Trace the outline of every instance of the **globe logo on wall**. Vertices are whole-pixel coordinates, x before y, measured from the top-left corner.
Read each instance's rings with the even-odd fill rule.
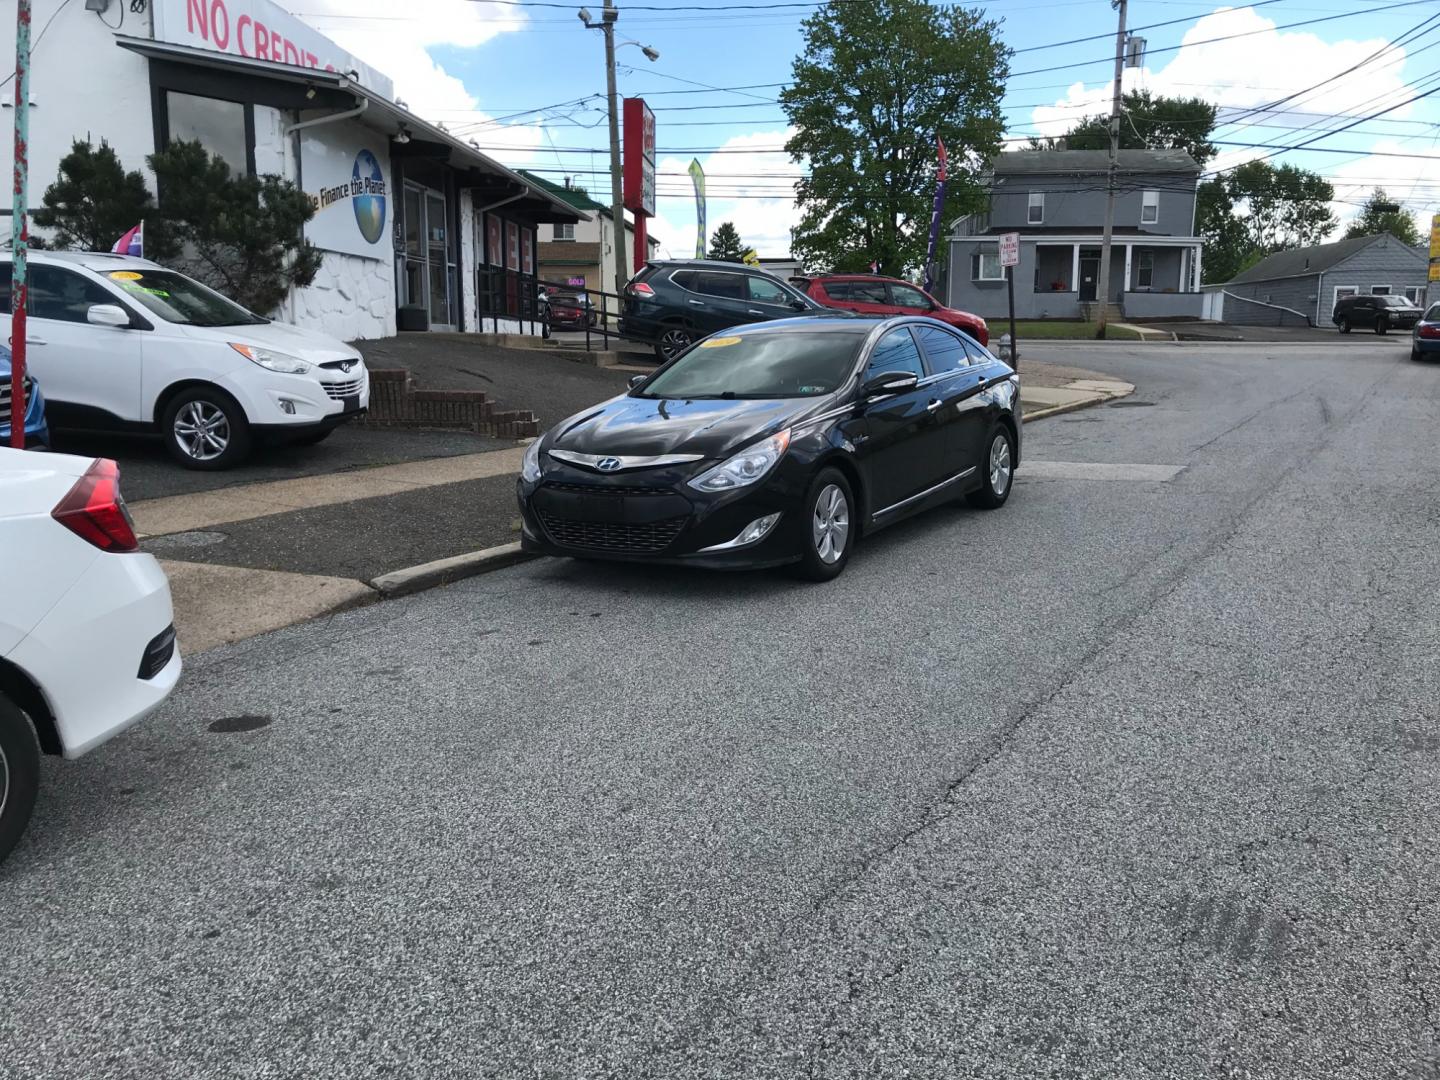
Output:
[[[377,243],[384,233],[386,214],[385,180],[379,162],[371,151],[363,148],[356,156],[352,173],[352,202],[358,227],[363,237],[371,244]]]

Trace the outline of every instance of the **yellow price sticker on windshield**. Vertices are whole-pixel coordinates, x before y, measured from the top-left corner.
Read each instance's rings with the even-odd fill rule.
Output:
[[[137,281],[142,280],[143,275],[137,272],[131,271],[114,271],[109,274],[109,277],[118,281]]]
[[[729,346],[739,343],[742,339],[737,336],[728,336],[730,337],[710,338],[700,343],[700,348],[717,348]]]

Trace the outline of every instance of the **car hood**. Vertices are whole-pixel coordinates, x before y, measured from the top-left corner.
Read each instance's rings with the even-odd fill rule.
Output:
[[[562,450],[588,454],[646,456],[669,454],[697,454],[707,459],[721,458],[819,407],[818,399],[713,400],[657,399],[621,396],[577,415],[557,426],[544,446],[547,451]]]
[[[361,358],[358,351],[341,341],[325,334],[279,322],[261,324],[203,328],[206,337],[220,336],[226,341],[263,347],[286,353],[317,364],[338,360],[352,360]]]

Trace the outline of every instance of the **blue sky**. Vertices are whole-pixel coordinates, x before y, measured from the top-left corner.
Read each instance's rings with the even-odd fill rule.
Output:
[[[450,127],[508,164],[540,169],[557,178],[568,174],[601,195],[607,190],[603,55],[600,34],[583,28],[572,7],[502,7],[479,0],[287,0],[299,14],[396,80],[398,92],[415,110]],[[1182,21],[1142,31],[1150,48],[1144,69],[1126,74],[1126,88],[1203,96],[1239,121],[1216,136],[1234,143],[1298,142],[1440,85],[1440,14],[1433,0],[1376,10],[1382,1],[1347,7],[1338,0],[1280,0],[1235,8],[1189,0],[1133,0],[1130,26]],[[621,7],[619,36],[659,49],[660,61],[652,64],[633,46],[619,52],[621,93],[645,95],[658,114],[660,214],[652,229],[673,256],[689,255],[694,243],[693,199],[683,169],[698,156],[710,181],[709,225],[730,219],[763,255],[785,255],[795,212],[784,188],[801,169],[780,152],[786,125],[771,84],[784,82],[802,45],[800,26],[809,9],[701,13],[647,0],[660,12]],[[1017,54],[1005,101],[1011,136],[1062,132],[1070,119],[1106,108],[1115,16],[1107,0],[1003,0],[984,6]],[[1304,165],[1334,179],[1338,213],[1347,217],[1377,182],[1425,221],[1440,208],[1440,96],[1435,95],[1273,160]],[[1248,112],[1341,73],[1418,26],[1413,42],[1391,49],[1348,76],[1287,105],[1288,111]],[[1226,146],[1218,167],[1266,153],[1261,149]],[[1099,33],[1112,38],[1051,48],[1039,47]],[[720,93],[697,85],[752,88]],[[1357,9],[1366,14],[1331,19]]]

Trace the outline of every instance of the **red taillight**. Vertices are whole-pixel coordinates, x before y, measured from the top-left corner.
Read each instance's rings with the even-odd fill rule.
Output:
[[[51,514],[55,520],[87,542],[106,552],[131,552],[138,549],[138,542],[130,516],[119,491],[119,470],[115,460],[97,459],[54,509]]]
[[[633,282],[627,287],[633,295],[651,297],[655,295],[653,288],[646,283],[642,282]]]
[[[1418,336],[1423,338],[1432,339],[1440,339],[1440,324],[1421,324],[1418,330]]]

